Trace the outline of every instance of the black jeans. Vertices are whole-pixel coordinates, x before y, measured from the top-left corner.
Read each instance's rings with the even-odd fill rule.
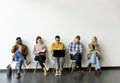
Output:
[[[78,65],[78,69],[81,70],[82,70],[81,63],[82,58],[82,54],[79,53],[75,55],[70,54],[70,58],[71,60],[75,60],[75,63],[77,67]]]
[[[38,55],[40,56],[35,56],[34,60],[39,62],[39,63],[42,69],[43,67],[44,69],[44,64],[42,63],[45,63],[46,57],[45,55]]]

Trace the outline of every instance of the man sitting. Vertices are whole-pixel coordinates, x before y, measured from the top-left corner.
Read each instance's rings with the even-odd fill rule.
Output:
[[[13,55],[14,61],[17,61],[18,63],[18,69],[17,74],[17,78],[20,78],[20,75],[22,64],[26,58],[26,57],[28,54],[28,49],[26,45],[22,43],[22,41],[21,37],[17,37],[16,40],[15,46],[14,44],[11,51],[13,54],[14,52],[14,57]],[[26,61],[28,65],[30,62]]]

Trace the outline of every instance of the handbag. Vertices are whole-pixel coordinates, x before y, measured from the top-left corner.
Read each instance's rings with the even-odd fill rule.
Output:
[[[7,69],[7,76],[10,77],[11,77],[12,73],[12,68],[10,64],[6,67]]]

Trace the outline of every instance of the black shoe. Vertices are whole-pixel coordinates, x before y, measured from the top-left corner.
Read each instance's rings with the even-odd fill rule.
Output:
[[[96,70],[95,73],[96,76],[99,76],[100,74],[98,70]]]
[[[18,74],[17,72],[16,78],[19,79],[21,77],[19,72]]]
[[[98,69],[98,70],[101,75],[101,69]]]

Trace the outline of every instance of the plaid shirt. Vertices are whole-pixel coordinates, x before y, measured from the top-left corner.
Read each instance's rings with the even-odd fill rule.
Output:
[[[78,53],[84,54],[83,53],[83,46],[81,42],[78,43],[78,44],[73,41],[74,42],[69,43],[68,48],[68,53],[70,54],[74,51]]]

